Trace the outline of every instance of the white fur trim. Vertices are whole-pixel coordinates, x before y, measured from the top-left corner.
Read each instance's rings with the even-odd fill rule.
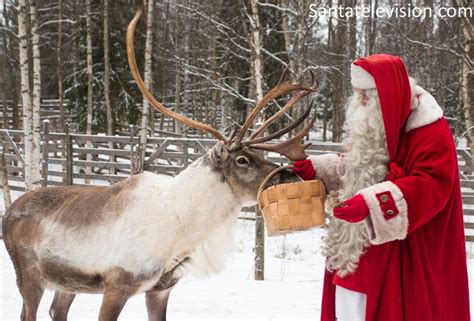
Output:
[[[344,173],[344,166],[342,162],[342,157],[336,154],[324,154],[322,155],[315,155],[309,157],[316,171],[316,178],[321,179],[325,185],[327,191],[335,191],[341,188],[341,182],[340,178]]]
[[[395,240],[401,240],[406,238],[408,229],[408,219],[407,204],[401,191],[395,184],[389,181],[386,181],[361,190],[359,192],[363,197],[369,208],[372,225],[373,233],[371,237],[370,242],[375,245],[384,243]],[[395,205],[399,213],[389,219],[386,219],[376,195],[384,192],[390,192],[395,202]]]
[[[443,111],[433,96],[420,86],[415,86],[414,95],[412,103],[412,110],[406,124],[405,131],[408,132],[414,129],[422,127],[433,123],[443,117]]]
[[[361,321],[365,320],[366,313],[366,309],[367,295],[363,293],[350,290],[340,286],[336,285],[335,288],[335,309],[336,319],[339,321]]]
[[[376,88],[375,80],[374,79],[370,73],[369,73],[363,68],[352,63],[351,66],[351,82],[353,86],[353,87],[361,89],[372,89]]]

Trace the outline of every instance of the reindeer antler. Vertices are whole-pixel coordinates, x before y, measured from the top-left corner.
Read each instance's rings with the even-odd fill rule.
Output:
[[[193,128],[207,132],[217,139],[228,143],[228,140],[216,129],[206,124],[194,120],[172,111],[168,109],[155,99],[153,95],[145,85],[137,66],[135,54],[134,41],[134,35],[136,27],[142,13],[142,0],[138,0],[137,5],[136,14],[128,26],[126,39],[128,60],[131,71],[137,85],[142,93],[154,108],[165,115]]]
[[[286,127],[272,134],[259,138],[252,138],[256,136],[254,131],[254,133],[250,136],[250,138],[242,143],[243,145],[250,146],[254,144],[261,143],[268,141],[272,139],[280,137],[289,132],[301,124],[309,115],[313,106],[313,104],[311,104],[301,116],[292,123]],[[262,126],[257,129],[263,128],[263,124]],[[275,115],[270,118],[272,118],[276,115],[275,113]]]
[[[257,133],[251,136],[255,137],[262,131],[272,122],[279,118],[287,111],[291,108],[302,98],[312,92],[316,91],[318,87],[317,82],[314,85],[314,74],[310,71],[313,86],[309,87],[303,85],[303,76],[298,83],[292,83],[289,81],[284,79],[287,73],[288,67],[286,67],[277,85],[273,88],[259,101],[257,103],[246,119],[241,129],[234,142],[235,145],[240,145],[247,131],[259,113],[274,99],[288,92],[300,91],[294,95],[283,109],[276,114],[263,124],[256,131]]]
[[[301,141],[305,135],[309,132],[316,119],[316,114],[303,130],[288,140],[277,144],[263,144],[270,140],[281,136],[289,132],[301,124],[309,115],[312,108],[312,104],[298,119],[286,127],[268,136],[256,138],[261,133],[272,123],[281,117],[298,102],[307,95],[317,90],[319,84],[315,79],[313,74],[310,70],[311,80],[311,86],[307,86],[303,85],[303,76],[298,83],[292,83],[283,80],[286,74],[287,69],[285,69],[276,87],[269,91],[256,105],[247,118],[235,141],[231,142],[235,149],[241,146],[247,146],[250,148],[277,152],[287,157],[292,160],[299,160],[307,157],[304,151],[310,144],[302,145]],[[269,118],[253,132],[247,140],[242,141],[246,132],[257,115],[272,100],[281,95],[291,91],[293,93],[291,98],[282,109]]]
[[[234,132],[230,139],[226,139],[218,130],[209,125],[194,120],[172,111],[161,104],[153,95],[145,85],[137,66],[135,54],[134,41],[134,35],[136,26],[142,14],[143,0],[137,0],[137,7],[135,15],[128,26],[126,39],[128,60],[132,74],[141,92],[154,108],[163,114],[193,128],[207,132],[219,140],[224,142],[228,146],[229,150],[235,150],[246,146],[250,148],[277,152],[287,157],[292,160],[297,160],[307,157],[304,151],[310,144],[302,145],[301,140],[308,133],[316,118],[314,117],[304,129],[287,141],[275,144],[270,144],[264,143],[274,138],[282,136],[298,126],[306,119],[310,112],[311,106],[298,119],[288,126],[273,134],[259,138],[256,137],[261,133],[273,122],[281,117],[299,101],[304,97],[317,90],[319,84],[315,80],[312,72],[310,71],[312,81],[310,87],[303,85],[303,76],[298,83],[292,83],[284,79],[286,75],[287,69],[286,67],[277,85],[266,94],[255,106],[249,115],[239,132]],[[248,140],[242,141],[247,131],[257,116],[271,101],[288,92],[293,92],[292,97],[282,109],[268,119],[258,128],[253,133]]]
[[[308,155],[304,152],[312,143],[302,144],[300,143],[312,127],[316,119],[316,112],[311,120],[307,124],[304,129],[288,140],[278,143],[273,144],[263,143],[254,143],[250,144],[250,140],[248,146],[251,148],[275,152],[285,156],[292,161],[305,159]],[[309,114],[310,109],[309,107],[306,114]],[[307,117],[301,117],[303,121]],[[287,126],[289,127],[293,125]],[[266,139],[266,141],[270,139]]]

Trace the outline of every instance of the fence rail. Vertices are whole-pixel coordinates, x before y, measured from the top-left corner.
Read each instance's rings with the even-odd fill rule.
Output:
[[[61,115],[60,100],[58,99],[42,99],[40,106],[40,118],[42,121],[46,120],[50,121],[53,128],[56,128],[59,123],[59,120]],[[0,123],[4,124],[4,119],[6,122],[10,127],[13,127],[15,112],[12,100],[6,100],[6,109],[4,109],[3,102],[4,101],[0,101]],[[70,115],[69,111],[67,107],[69,104],[69,100],[65,99],[63,102],[63,106],[64,118],[66,121],[69,119]],[[23,113],[22,107],[20,103],[16,107],[16,116],[18,121],[21,121]]]
[[[148,137],[146,145],[140,146],[138,135],[120,136],[91,135],[68,133],[49,132],[49,126],[44,126],[41,145],[42,161],[42,186],[81,185],[93,184],[100,185],[110,185],[125,179],[143,169],[162,174],[174,176],[200,157],[217,142],[213,139],[204,139],[176,137]],[[7,130],[1,129],[0,134],[2,150],[5,161],[5,168],[11,190],[24,191],[23,157],[23,132],[18,130]],[[461,177],[462,196],[466,226],[466,241],[474,242],[474,178],[472,170],[472,160],[469,151],[462,149],[457,149],[458,160]],[[306,152],[311,155],[342,151],[342,145],[337,143],[313,142]],[[268,154],[267,159],[276,163],[285,164],[288,160],[275,154]],[[142,149],[145,149],[145,158],[141,159]]]

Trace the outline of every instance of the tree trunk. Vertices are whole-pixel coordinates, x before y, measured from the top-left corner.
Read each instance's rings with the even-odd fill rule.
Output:
[[[328,23],[327,44],[327,48],[328,52],[331,52],[333,47],[333,40],[334,36],[333,25],[333,18],[331,14],[328,19]],[[322,141],[325,142],[327,141],[327,134],[328,122],[329,118],[328,103],[324,103],[323,118],[323,126]],[[332,0],[328,0],[328,8],[332,8]]]
[[[60,112],[60,116],[59,123],[60,131],[64,131],[65,126],[64,103],[63,77],[63,71],[62,48],[63,26],[62,22],[63,16],[63,0],[59,0],[58,3],[59,10],[58,17],[58,34],[57,57],[57,63],[58,93]]]
[[[371,55],[375,53],[376,44],[377,26],[377,18],[376,16],[372,17],[371,15],[367,18],[365,18],[366,26],[366,32],[367,46],[366,51],[367,49],[366,55]],[[377,10],[378,6],[378,0],[375,0],[373,3],[372,0],[367,0],[366,6],[370,8],[374,12]]]
[[[258,8],[257,0],[250,0],[252,13],[251,30],[251,45],[253,60],[252,58],[253,66],[253,74],[255,82],[255,98],[257,101],[263,98],[263,87],[262,83],[263,79],[262,74],[262,62],[261,53],[262,43],[260,34],[261,30]]]
[[[33,175],[32,171],[33,155],[33,124],[32,103],[32,99],[30,90],[29,73],[30,72],[28,54],[28,28],[27,17],[28,19],[26,0],[19,0],[18,23],[19,53],[21,85],[21,96],[23,111],[24,150],[24,166],[25,190],[31,190],[33,187]]]
[[[86,0],[86,26],[87,58],[87,108],[86,131],[87,136],[92,134],[92,124],[93,102],[93,72],[92,49],[92,31],[91,18],[92,14],[91,5],[91,0]],[[86,166],[86,174],[91,174],[92,172],[90,166]],[[92,155],[88,153],[86,158],[87,162],[92,160]],[[87,147],[90,148],[93,146],[89,140],[87,143]],[[87,184],[90,180],[85,180]]]
[[[462,18],[462,28],[464,39],[464,56],[462,60],[461,85],[461,97],[463,108],[466,127],[469,131],[466,136],[468,141],[468,147],[471,151],[471,158],[474,153],[474,128],[471,127],[474,126],[474,116],[472,112],[471,99],[470,90],[472,90],[470,83],[470,74],[472,71],[469,65],[469,58],[471,53],[472,31],[472,26],[467,18]],[[468,4],[466,0],[462,0],[462,7],[468,7]],[[472,162],[471,163],[471,171],[472,169]]]
[[[289,67],[291,72],[297,72],[297,68],[296,63],[294,57],[294,49],[293,47],[294,43],[291,36],[290,24],[290,20],[289,15],[285,13],[282,17],[282,26],[284,38],[285,45],[285,49],[287,53],[289,61]],[[289,0],[281,0],[281,6],[285,9],[289,7]],[[292,77],[293,79],[293,75],[292,73]]]
[[[3,127],[4,129],[8,129],[10,127],[9,122],[9,117],[7,94],[7,81],[3,75],[2,75],[1,79],[0,77],[2,93],[1,97],[3,105]],[[6,54],[7,50],[6,41],[6,33],[4,30],[3,35],[3,39],[2,43],[3,51],[4,52],[3,57],[0,57],[1,68],[1,72],[5,74],[8,68],[7,67],[8,62],[7,59],[8,59]],[[0,27],[4,27],[3,26],[0,22]]]
[[[38,27],[38,21],[37,0],[30,0],[30,11],[31,31],[33,62],[33,79],[32,102],[33,124],[33,161],[32,165],[33,181],[36,187],[40,187],[40,182],[41,176],[40,172],[41,166],[41,129],[40,116],[41,94],[41,67],[40,44],[40,37]]]
[[[261,51],[262,45],[260,21],[257,0],[250,0],[251,8],[251,26],[250,43],[252,54],[252,71],[254,83],[254,97],[257,102],[263,98],[262,78],[262,64]],[[254,274],[255,280],[264,280],[264,254],[265,236],[264,231],[265,231],[263,218],[261,213],[256,207],[255,236],[255,269]],[[263,120],[261,115],[259,121]]]
[[[181,14],[178,6],[175,6],[175,21],[174,40],[175,38],[174,48],[175,56],[178,57],[180,56],[181,46],[181,40],[180,38],[182,30],[181,18]],[[182,91],[181,93],[182,81],[181,76],[182,76],[181,72],[181,68],[179,64],[175,62],[175,112],[180,113],[182,108],[181,103],[181,97]],[[175,130],[177,134],[182,134],[181,124],[178,122],[176,122]]]
[[[333,93],[334,100],[333,109],[333,122],[332,127],[333,133],[332,142],[340,142],[342,137],[342,131],[344,111],[344,106],[347,88],[346,87],[347,83],[346,79],[348,62],[345,58],[347,43],[347,17],[345,16],[338,19],[336,29],[334,43],[334,50],[337,55],[337,66],[340,70],[333,76],[335,77],[334,82],[336,86]],[[338,7],[341,6],[345,7],[347,4],[347,0],[338,0]]]
[[[110,65],[109,42],[109,0],[104,0],[103,8],[104,12],[104,20],[103,29],[104,35],[103,39],[104,51],[104,98],[106,111],[107,123],[107,135],[113,135],[113,120],[111,107],[110,94]]]
[[[19,129],[20,124],[19,117],[18,105],[17,82],[16,59],[14,59],[15,53],[12,47],[12,42],[8,33],[7,34],[7,29],[3,29],[3,43],[5,63],[5,71],[8,76],[9,74],[9,86],[5,81],[5,91],[9,91],[12,102],[12,129]],[[6,0],[3,3],[3,16],[5,24],[5,28],[9,28],[9,16],[7,12]]]
[[[153,39],[153,30],[154,12],[155,0],[148,0],[147,6],[146,29],[145,58],[144,56],[145,63],[144,70],[144,80],[145,86],[151,90],[152,84],[152,61]],[[149,104],[148,100],[144,98],[143,101],[143,107],[141,123],[140,139],[141,161],[142,165],[144,163],[146,152],[148,130],[149,116]]]
[[[113,119],[111,106],[110,91],[110,70],[109,29],[109,0],[104,0],[103,7],[104,12],[103,13],[104,20],[103,23],[103,29],[104,37],[103,35],[104,55],[104,97],[106,113],[107,123],[107,135],[112,136],[114,131],[113,128]],[[114,149],[114,143],[109,141],[108,145],[109,149]],[[115,162],[115,156],[109,155],[109,162]],[[109,171],[111,174],[115,174],[115,168],[111,168]]]
[[[192,118],[195,119],[194,106],[191,106],[191,99],[189,96],[189,89],[191,81],[190,75],[188,67],[185,67],[183,73],[183,81],[181,85],[182,99],[183,97],[181,106],[182,112],[187,114],[190,113],[192,114]],[[184,59],[186,66],[190,65],[190,41],[191,25],[191,21],[184,23],[183,48]],[[183,128],[183,132],[187,130],[187,128]]]

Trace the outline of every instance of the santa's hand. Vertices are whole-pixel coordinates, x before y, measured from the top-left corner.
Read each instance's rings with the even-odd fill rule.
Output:
[[[345,201],[341,207],[334,208],[333,212],[335,217],[339,219],[344,220],[351,223],[356,223],[361,221],[365,219],[369,214],[369,209],[361,194],[357,194],[357,195]]]
[[[313,166],[311,160],[307,159],[303,160],[301,160],[293,162],[293,172],[299,176],[304,180],[312,180],[315,178],[316,174],[316,170]]]

